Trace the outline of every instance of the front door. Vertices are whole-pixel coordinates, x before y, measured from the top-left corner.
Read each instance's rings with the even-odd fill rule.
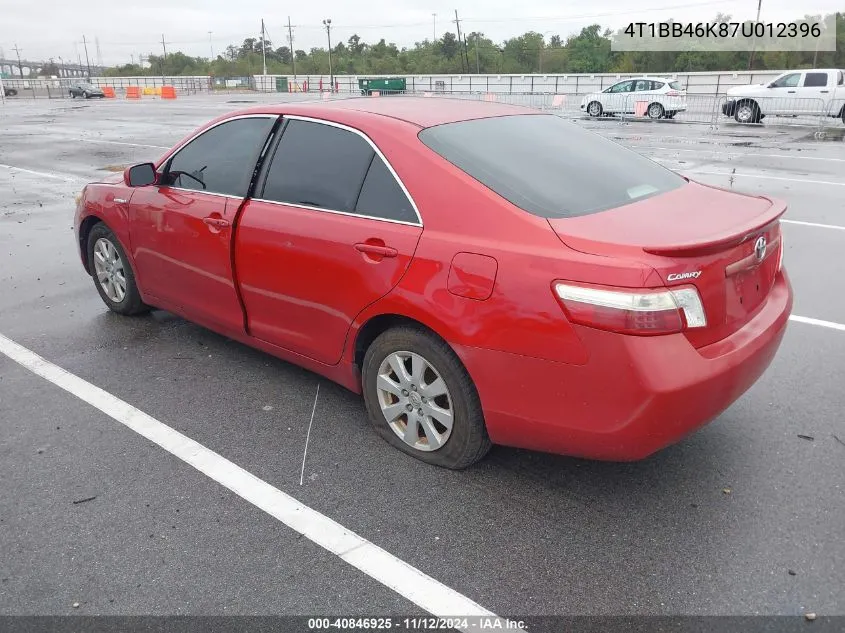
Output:
[[[287,122],[264,179],[242,212],[236,239],[235,258],[239,284],[247,314],[250,335],[327,364],[338,363],[352,321],[360,311],[389,292],[398,283],[410,263],[423,228],[415,207],[394,173],[365,136],[342,126],[292,117]]]
[[[802,78],[802,72],[785,74],[774,81],[760,100],[760,107],[765,114],[796,114],[801,112],[808,106],[801,98],[799,88]]]
[[[243,314],[234,285],[231,263],[232,226],[237,212],[247,193],[256,163],[277,116],[248,116],[223,122],[202,133],[180,149],[162,166],[158,184],[135,189],[130,204],[130,230],[133,257],[145,292],[178,307],[190,317],[230,329],[243,329]]]

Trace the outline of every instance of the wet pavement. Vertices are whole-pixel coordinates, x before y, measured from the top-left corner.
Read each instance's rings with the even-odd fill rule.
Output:
[[[845,538],[845,388],[845,331],[793,321],[772,367],[748,393],[705,429],[641,463],[599,463],[496,447],[479,465],[461,473],[431,468],[392,449],[369,430],[359,398],[319,377],[163,312],[131,319],[109,314],[80,266],[72,234],[73,198],[87,181],[131,163],[154,159],[195,127],[221,113],[279,96],[189,97],[174,101],[12,102],[0,109],[0,333],[149,414],[500,615],[591,614],[845,614]],[[0,610],[7,614],[351,614],[422,613],[414,604],[294,532],[148,441],[0,354]],[[786,200],[785,261],[796,292],[794,315],[845,324],[845,158],[841,124],[833,120],[824,141],[803,127],[629,123],[576,121],[699,181]],[[321,386],[301,485],[302,456],[317,384]]]

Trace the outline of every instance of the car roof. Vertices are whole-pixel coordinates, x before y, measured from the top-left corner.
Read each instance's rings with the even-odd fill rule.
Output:
[[[362,114],[367,118],[374,118],[382,117],[396,119],[423,128],[447,123],[500,116],[543,114],[536,110],[525,107],[470,99],[462,99],[439,97],[416,97],[396,95],[380,97],[360,97],[305,103],[287,103],[250,109],[249,112],[310,116],[341,122],[351,119],[359,120]]]

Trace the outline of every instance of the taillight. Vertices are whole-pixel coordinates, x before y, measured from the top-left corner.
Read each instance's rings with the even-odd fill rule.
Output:
[[[614,332],[637,335],[657,335],[681,332],[686,329],[706,327],[706,318],[704,308],[697,290],[692,285],[671,289],[651,290],[647,289],[635,290],[577,285],[556,281],[553,285],[555,293],[571,322]]]
[[[780,238],[779,242],[779,249],[776,272],[780,272],[782,269],[783,258],[784,252],[784,238],[781,230],[779,237]]]

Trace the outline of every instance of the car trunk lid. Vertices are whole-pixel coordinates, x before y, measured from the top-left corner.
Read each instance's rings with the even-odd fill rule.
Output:
[[[685,330],[693,345],[700,347],[725,338],[740,328],[756,314],[774,284],[782,248],[779,218],[785,211],[785,204],[765,198],[744,195],[696,183],[690,183],[667,193],[611,210],[579,217],[549,220],[551,226],[563,243],[576,250],[596,255],[634,259],[652,267],[667,287],[691,285],[698,290],[706,311],[707,323],[705,327]]]

